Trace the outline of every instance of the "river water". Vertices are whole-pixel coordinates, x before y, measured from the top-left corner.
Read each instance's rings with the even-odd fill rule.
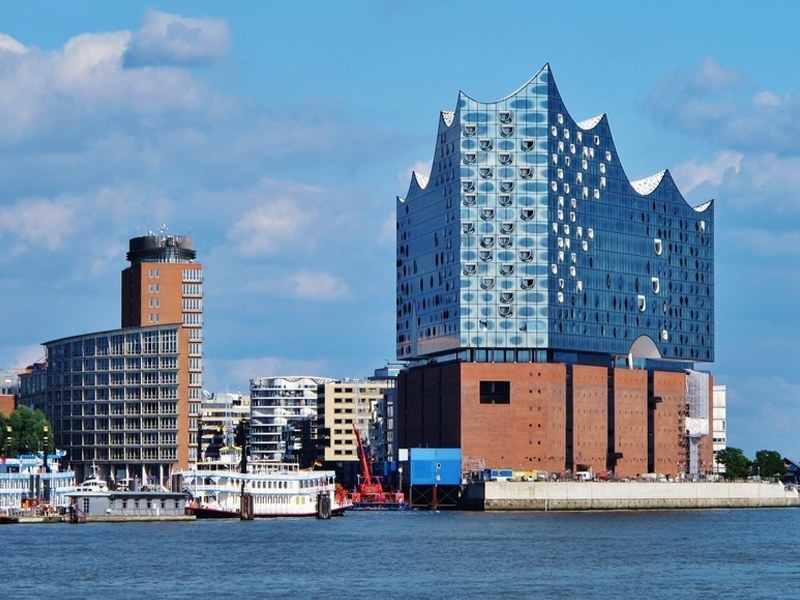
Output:
[[[76,599],[81,598],[367,598],[375,600],[417,598],[597,598],[609,599],[712,598],[800,598],[799,509],[739,509],[735,510],[639,511],[565,513],[469,513],[461,512],[351,513],[330,520],[302,519],[152,523],[13,525],[0,527],[3,572],[0,576],[0,598]]]

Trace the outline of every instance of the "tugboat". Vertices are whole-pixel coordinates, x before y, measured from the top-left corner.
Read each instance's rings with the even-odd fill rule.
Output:
[[[409,510],[410,506],[405,500],[404,493],[399,490],[386,492],[380,479],[372,475],[359,429],[353,425],[361,467],[362,475],[356,489],[349,494],[352,502],[352,510]]]

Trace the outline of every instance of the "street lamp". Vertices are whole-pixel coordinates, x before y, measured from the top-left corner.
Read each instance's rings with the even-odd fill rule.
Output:
[[[6,425],[6,458],[11,458],[12,438],[12,434],[13,430],[11,425]]]

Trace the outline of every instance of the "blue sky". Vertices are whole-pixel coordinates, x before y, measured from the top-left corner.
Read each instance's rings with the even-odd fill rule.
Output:
[[[800,70],[795,68],[800,46],[794,27],[800,8],[790,3],[755,8],[749,3],[532,2],[415,1],[331,2],[77,2],[4,1],[0,6],[0,250],[0,368],[20,368],[42,357],[41,341],[119,327],[119,280],[129,239],[165,224],[171,233],[192,235],[205,271],[205,379],[209,390],[247,390],[249,378],[281,374],[361,377],[394,358],[394,197],[406,193],[412,168],[426,173],[432,156],[439,110],[453,110],[459,89],[484,102],[507,96],[549,61],[570,113],[578,120],[606,112],[621,159],[632,180],[668,168],[691,205],[716,199],[716,363],[709,368],[728,389],[729,442],[751,456],[762,447],[800,458],[800,370],[792,348],[797,346],[800,237]]]

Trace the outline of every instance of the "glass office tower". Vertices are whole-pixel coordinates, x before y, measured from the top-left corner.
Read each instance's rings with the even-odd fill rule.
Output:
[[[686,367],[696,362],[714,362],[713,225],[712,201],[693,208],[685,201],[667,170],[637,181],[627,179],[605,115],[577,122],[566,110],[548,64],[526,84],[503,100],[485,104],[460,93],[455,111],[441,113],[430,177],[415,173],[406,197],[397,202],[397,357],[405,361],[454,358],[476,362],[558,362],[612,365],[625,359],[669,369]]]

